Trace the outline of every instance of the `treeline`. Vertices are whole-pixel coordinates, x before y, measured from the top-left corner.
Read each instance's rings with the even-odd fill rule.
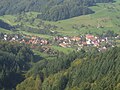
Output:
[[[77,16],[89,14],[94,13],[94,11],[93,11],[86,6],[80,6],[82,5],[78,6],[76,2],[76,4],[74,4],[71,2],[70,4],[58,5],[53,6],[52,8],[48,9],[44,12],[42,14],[38,15],[38,18],[42,18],[43,20],[54,21],[62,20],[70,18]]]
[[[96,3],[102,3],[113,2],[113,0],[15,0],[17,1],[10,0],[4,1],[6,0],[1,0],[0,7],[0,15],[11,14],[15,14],[25,12],[33,11],[43,13],[39,15],[38,14],[38,18],[41,18],[45,20],[55,21],[60,20],[66,19],[77,16],[82,15],[93,13],[93,12],[89,7],[89,6],[96,5]]]
[[[5,28],[3,29],[11,30],[15,28],[2,20],[0,20],[0,28]]]
[[[24,78],[24,76],[22,74],[23,71],[27,71],[31,66],[31,62],[33,62],[34,56],[33,52],[30,50],[31,49],[23,45],[21,45],[17,43],[11,43],[3,41],[0,41],[0,90],[14,90],[14,89],[18,83],[20,83]]]
[[[17,90],[59,90],[119,90],[120,88],[120,48],[116,47],[112,49],[103,53],[99,53],[96,51],[89,52],[85,52],[84,50],[81,51],[76,53],[74,52],[66,56],[61,54],[60,55],[56,60],[45,60],[41,61],[34,66],[26,75],[26,78],[21,84],[17,85]]]
[[[63,0],[63,1],[59,3],[52,6],[49,4],[45,10],[44,12],[43,10],[42,14],[40,14],[39,13],[38,18],[42,18],[43,20],[54,21],[62,20],[67,19],[78,16],[83,15],[94,13],[94,11],[93,11],[88,7],[91,6],[96,5],[96,3],[98,3],[103,2],[101,3],[107,2],[111,2],[114,0]],[[52,2],[53,4],[55,3],[53,2]]]

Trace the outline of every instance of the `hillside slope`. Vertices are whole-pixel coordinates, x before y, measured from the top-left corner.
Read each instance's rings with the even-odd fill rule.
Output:
[[[87,7],[94,5],[99,2],[113,2],[113,0],[95,0],[97,1],[91,0],[14,0],[16,1],[12,0],[1,0],[0,7],[0,15],[11,14],[15,14],[24,12],[33,11],[39,12],[43,13],[38,16],[39,17],[45,20],[50,20],[55,21],[69,18],[77,16],[82,15],[93,13],[93,11]]]
[[[56,60],[48,61],[47,60],[41,61],[32,68],[28,73],[26,80],[17,86],[17,90],[58,90],[119,90],[120,88],[120,48],[118,48],[116,47],[109,51],[102,53],[96,53],[95,55],[95,52],[91,53],[89,52],[88,54],[83,52],[83,51],[78,54],[72,53],[67,57],[60,57]]]
[[[120,34],[120,16],[119,18],[120,12],[120,4],[119,0],[115,1],[117,2],[111,3],[100,3],[95,6],[90,7],[95,13],[87,15],[80,16],[72,18],[65,20],[61,20],[56,22],[50,21],[45,21],[38,18],[37,19],[38,12],[29,12],[16,15],[8,15],[0,16],[0,19],[9,24],[16,27],[14,30],[22,32],[23,31],[27,31],[24,33],[32,32],[29,34],[37,33],[38,36],[42,36],[40,35],[43,34],[51,35],[51,30],[52,31],[56,33],[52,34],[53,35],[60,35],[67,36],[65,35],[72,36],[76,36],[82,34],[89,33],[93,33],[93,34],[97,33],[98,34],[102,34],[102,33],[110,30],[115,32],[119,34]],[[8,30],[6,30],[0,29],[1,32],[8,32]]]

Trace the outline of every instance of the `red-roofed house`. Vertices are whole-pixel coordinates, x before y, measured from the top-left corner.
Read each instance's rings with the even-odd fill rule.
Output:
[[[79,37],[74,37],[72,38],[71,39],[71,40],[76,41],[80,41],[82,39]]]
[[[87,36],[86,34],[86,40],[95,40],[95,39],[94,35],[92,35],[88,34]]]

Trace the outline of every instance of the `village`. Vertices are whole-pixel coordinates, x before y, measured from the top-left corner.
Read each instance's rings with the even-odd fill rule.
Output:
[[[77,47],[77,50],[80,50],[84,47],[94,47],[98,48],[98,52],[99,51],[105,50],[110,47],[115,47],[116,43],[115,45],[115,40],[120,39],[120,36],[112,37],[101,37],[95,36],[91,34],[87,34],[83,36],[66,37],[58,37],[58,36],[54,38],[55,42],[57,42],[59,46],[66,48],[69,47],[70,48]]]
[[[15,42],[31,45],[31,48],[35,49],[34,48],[37,46],[45,46],[47,50],[51,44],[51,46],[54,45],[59,46],[65,48],[74,48],[78,51],[82,49],[84,47],[96,47],[98,50],[99,51],[107,50],[107,48],[114,47],[115,47],[116,43],[115,44],[115,40],[120,39],[120,36],[119,35],[110,37],[102,36],[101,37],[90,34],[87,34],[83,36],[84,35],[70,37],[68,36],[56,36],[52,38],[54,39],[48,40],[50,39],[46,39],[36,36],[34,36],[22,34],[23,35],[17,34],[6,34],[0,33],[0,39],[3,40],[11,42]]]

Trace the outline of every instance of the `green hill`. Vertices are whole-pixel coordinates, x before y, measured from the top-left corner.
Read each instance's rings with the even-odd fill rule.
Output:
[[[0,15],[11,14],[17,14],[19,13],[33,11],[43,13],[37,16],[42,19],[47,20],[54,21],[66,19],[77,16],[89,14],[94,12],[88,7],[91,6],[96,5],[96,3],[105,2],[113,2],[113,0],[15,0],[17,1],[10,0],[4,1],[6,0],[1,0],[0,7]]]
[[[62,35],[67,36],[65,35],[72,36],[76,36],[80,34],[87,33],[96,33],[100,34],[109,30],[113,31],[117,33],[120,33],[119,26],[120,28],[119,22],[120,24],[120,16],[119,18],[120,10],[120,5],[119,7],[120,2],[117,0],[116,2],[112,3],[100,3],[95,6],[90,7],[95,13],[87,15],[80,16],[65,20],[61,20],[56,22],[50,21],[45,21],[38,18],[37,17],[38,14],[41,14],[37,12],[32,12],[24,13],[16,15],[8,15],[0,16],[0,20],[1,19],[5,22],[11,25],[12,26],[16,26],[15,30],[18,31],[23,31],[33,33],[42,34],[46,35],[45,34],[52,36],[51,35]],[[51,31],[56,32],[52,34],[51,33]],[[2,32],[4,31],[2,30],[1,30]]]

